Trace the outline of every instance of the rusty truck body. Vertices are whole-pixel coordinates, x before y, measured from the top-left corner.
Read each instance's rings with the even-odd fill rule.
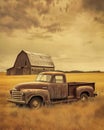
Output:
[[[49,72],[43,72],[38,75],[36,79],[36,81],[32,82],[23,83],[16,85],[11,91],[10,89],[10,93],[11,97],[7,100],[9,101],[16,104],[26,104],[33,108],[38,108],[42,106],[44,104],[51,104],[63,102],[70,102],[80,100],[80,99],[84,101],[85,100],[89,98],[89,97],[93,97],[97,95],[96,93],[95,95],[95,83],[77,82],[67,82],[66,79],[66,75],[62,72],[51,71]]]

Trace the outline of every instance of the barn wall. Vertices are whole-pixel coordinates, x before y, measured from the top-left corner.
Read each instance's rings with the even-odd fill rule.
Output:
[[[24,68],[23,69],[23,75],[27,75],[31,74],[31,68],[27,67],[26,67]]]
[[[8,69],[7,71],[7,75],[27,75],[31,74],[31,69],[29,68],[11,68],[13,69]]]
[[[10,75],[10,70],[7,70],[7,73],[5,74]]]
[[[15,68],[22,67],[28,67],[26,66],[30,67],[31,66],[28,58],[26,54],[27,53],[22,52],[17,56],[14,66]]]
[[[15,75],[16,73],[16,69],[14,68],[9,69],[7,71],[7,75]]]
[[[30,57],[31,52],[30,54],[29,54],[25,52],[26,51],[21,51],[18,55],[14,64],[14,67],[11,68],[7,70],[7,75],[26,75],[33,74],[37,74],[44,71],[49,71],[54,70],[54,65],[53,68],[51,64],[49,68],[49,66],[47,66],[47,62],[45,60],[49,60],[50,59],[46,59],[46,57],[44,61],[44,57],[42,62],[43,66],[38,66],[40,61],[41,60],[37,58],[36,60],[37,54],[36,56],[32,54]],[[29,55],[29,58],[28,56]],[[34,65],[36,66],[33,66]]]
[[[31,74],[31,67],[29,66],[31,66],[28,58],[26,54],[26,52],[25,54],[22,50],[21,53],[19,53],[14,64],[14,67],[7,70],[7,74],[10,75],[20,75]]]
[[[55,68],[43,67],[31,67],[31,74],[37,74],[41,72],[48,71],[53,71],[54,69]]]
[[[7,75],[26,75],[33,74],[37,74],[41,72],[48,71],[52,71],[55,69],[53,68],[39,67],[29,67],[31,68],[27,67],[22,67],[24,68],[19,67],[17,68],[12,68],[7,70]]]

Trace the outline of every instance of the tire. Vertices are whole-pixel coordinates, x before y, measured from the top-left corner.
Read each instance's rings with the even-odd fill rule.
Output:
[[[29,103],[29,107],[35,109],[40,109],[38,108],[42,107],[43,103],[41,98],[37,97],[34,98],[33,97]]]
[[[88,101],[88,95],[86,93],[82,93],[80,97],[80,100],[84,102],[87,101]]]

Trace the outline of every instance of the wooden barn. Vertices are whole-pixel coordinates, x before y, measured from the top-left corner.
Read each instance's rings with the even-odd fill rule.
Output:
[[[50,56],[42,54],[37,53],[33,53],[26,51],[22,50],[17,56],[16,60],[13,67],[8,69],[7,70],[7,75],[24,75],[33,74],[37,74],[44,71],[49,71],[54,70],[54,64]]]

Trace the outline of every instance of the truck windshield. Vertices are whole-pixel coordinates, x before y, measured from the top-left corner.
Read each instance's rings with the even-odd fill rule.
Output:
[[[51,75],[45,74],[39,74],[36,79],[37,82],[50,82],[51,78]]]

